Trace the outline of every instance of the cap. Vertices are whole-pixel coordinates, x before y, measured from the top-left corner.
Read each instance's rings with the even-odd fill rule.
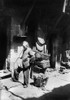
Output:
[[[43,38],[39,37],[38,36],[38,41],[42,44],[46,43],[45,42],[45,40]]]
[[[29,47],[29,45],[27,41],[24,41],[23,44],[24,47]]]

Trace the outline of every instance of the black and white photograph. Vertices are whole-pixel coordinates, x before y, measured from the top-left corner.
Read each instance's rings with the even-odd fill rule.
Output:
[[[0,100],[70,100],[70,0],[0,0]]]

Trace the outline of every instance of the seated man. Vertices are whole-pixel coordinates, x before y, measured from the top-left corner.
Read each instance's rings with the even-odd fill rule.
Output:
[[[39,71],[42,71],[44,73],[46,68],[49,67],[50,63],[49,60],[49,56],[46,43],[45,44],[45,39],[41,37],[37,36],[39,37],[37,37],[36,48],[34,48],[34,50],[36,53],[35,54],[35,58],[34,65],[38,65],[36,66],[34,66],[32,70],[36,67],[38,67],[38,69],[42,69]]]

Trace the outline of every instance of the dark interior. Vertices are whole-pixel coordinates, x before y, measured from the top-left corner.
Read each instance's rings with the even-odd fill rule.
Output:
[[[64,13],[62,12],[63,8],[64,0],[16,0],[18,1],[14,0],[1,0],[0,3],[0,48],[1,46],[0,51],[0,69],[2,69],[5,63],[5,59],[7,54],[7,50],[8,42],[6,41],[10,41],[9,33],[7,36],[7,30],[9,26],[8,27],[9,19],[11,24],[11,22],[10,18],[13,17],[17,20],[15,21],[21,25],[21,27],[22,29],[24,25],[28,25],[29,28],[28,33],[25,34],[30,38],[28,38],[32,45],[35,45],[36,38],[35,37],[38,25],[40,24],[41,27],[43,31],[43,33],[46,33],[47,35],[46,39],[48,40],[48,48],[49,52],[51,55],[50,61],[51,60],[52,62],[53,53],[52,55],[53,49],[53,44],[57,39],[61,42],[58,43],[62,45],[58,47],[59,49],[54,55],[56,55],[56,53],[59,55],[61,51],[62,52],[62,54],[65,49],[69,49],[70,47],[69,45],[67,45],[69,42],[70,36],[69,32],[70,34],[70,15],[66,13]],[[67,13],[68,12],[70,11],[69,6],[68,5]],[[59,57],[58,55],[58,59],[59,61]],[[63,49],[61,48],[62,46],[63,48]],[[47,25],[47,29],[46,27]],[[68,1],[69,3],[69,0]],[[53,61],[54,63],[54,60]]]
[[[3,69],[3,67],[5,63],[6,56],[7,52],[7,25],[6,27],[7,23],[6,25],[6,19],[3,19],[1,23],[0,21],[0,69]]]

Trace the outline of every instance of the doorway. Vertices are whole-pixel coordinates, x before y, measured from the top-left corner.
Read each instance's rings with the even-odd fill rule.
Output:
[[[3,19],[0,23],[0,70],[2,70],[4,68],[6,56],[7,54],[7,26],[6,19]]]

